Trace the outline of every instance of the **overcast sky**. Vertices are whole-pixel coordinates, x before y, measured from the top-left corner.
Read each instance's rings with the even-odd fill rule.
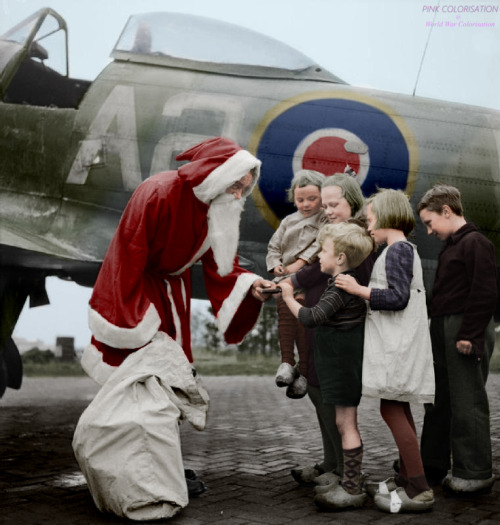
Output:
[[[482,2],[463,0],[256,0],[249,2],[233,0],[84,0],[0,0],[0,34],[42,7],[51,7],[66,19],[69,28],[70,70],[73,77],[93,80],[109,61],[109,55],[130,14],[160,11],[192,13],[241,25],[275,38],[296,48],[350,84],[412,95],[423,96],[500,109],[500,0],[486,0]],[[52,305],[29,310],[25,308],[15,331],[15,335],[52,344],[58,335],[75,336],[77,347],[85,346],[90,336],[87,326],[87,305],[91,290],[53,278],[47,284]],[[470,12],[472,6],[485,6],[482,12]]]

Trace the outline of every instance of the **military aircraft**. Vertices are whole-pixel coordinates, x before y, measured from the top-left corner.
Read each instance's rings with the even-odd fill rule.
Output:
[[[282,218],[293,210],[285,192],[296,169],[314,169],[328,175],[351,168],[367,196],[383,186],[407,191],[414,205],[423,193],[438,180],[461,188],[468,219],[476,223],[495,245],[500,258],[500,111],[353,87],[297,51],[271,38],[227,23],[180,13],[149,13],[130,17],[111,54],[112,60],[93,82],[69,76],[67,26],[61,15],[45,7],[0,36],[0,295],[1,315],[0,346],[0,397],[6,387],[20,388],[22,377],[22,364],[11,335],[28,296],[31,306],[46,304],[45,277],[54,276],[92,286],[123,209],[135,187],[152,174],[177,167],[174,156],[196,143],[213,136],[228,136],[263,160],[261,179],[242,217],[240,255],[243,265],[264,276],[267,242]],[[428,284],[432,281],[439,245],[419,225],[415,234]],[[200,275],[194,272],[194,288],[199,298],[204,294]]]

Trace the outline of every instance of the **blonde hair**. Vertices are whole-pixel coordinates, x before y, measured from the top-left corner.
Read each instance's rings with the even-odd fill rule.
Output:
[[[414,214],[407,195],[402,190],[384,189],[380,189],[379,192],[371,196],[367,201],[367,206],[371,205],[372,214],[376,217],[375,229],[394,229],[403,231],[406,237],[414,229],[416,223]]]
[[[349,268],[355,268],[363,262],[374,249],[374,244],[373,240],[365,228],[349,221],[336,224],[327,224],[320,229],[317,239],[322,246],[327,238],[332,240],[334,247],[334,255],[345,254],[348,262]]]
[[[295,174],[291,182],[290,188],[286,190],[287,192],[287,197],[289,202],[294,203],[295,199],[294,192],[297,187],[302,188],[310,185],[315,186],[320,190],[325,179],[325,175],[319,172],[312,170],[298,170]]]
[[[335,173],[334,175],[328,176],[323,184],[323,188],[330,186],[338,186],[341,190],[342,194],[341,196],[346,199],[351,209],[351,214],[353,218],[362,212],[364,205],[364,197],[359,182],[351,176],[343,173]]]

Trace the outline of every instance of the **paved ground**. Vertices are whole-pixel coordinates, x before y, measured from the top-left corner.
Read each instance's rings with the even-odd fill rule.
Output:
[[[388,515],[374,508],[371,501],[361,510],[332,513],[318,512],[314,504],[311,489],[299,487],[289,475],[290,468],[320,460],[320,440],[310,400],[288,400],[283,390],[275,387],[271,377],[206,377],[204,382],[211,395],[212,401],[208,426],[204,432],[197,432],[187,424],[182,426],[183,446],[186,467],[194,468],[209,487],[208,492],[192,500],[187,508],[169,522],[173,524],[196,525],[219,523],[228,524],[269,524],[376,523],[403,524],[440,523],[481,524],[500,523],[500,482],[496,483],[491,494],[473,498],[457,499],[436,491],[437,501],[433,511],[422,515]],[[133,522],[102,514],[96,509],[72,453],[71,440],[78,418],[97,390],[96,386],[87,378],[43,379],[27,378],[20,392],[9,391],[0,403],[0,523],[6,525],[84,525],[116,524]],[[365,446],[364,469],[374,481],[384,479],[391,473],[391,464],[397,453],[392,438],[379,416],[376,401],[363,399],[360,409],[360,424]],[[500,375],[491,375],[489,384],[494,461],[498,473],[500,466]],[[414,413],[417,424],[421,424],[422,412],[417,406]]]

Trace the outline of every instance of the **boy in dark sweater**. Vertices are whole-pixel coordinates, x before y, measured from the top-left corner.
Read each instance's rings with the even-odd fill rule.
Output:
[[[429,484],[443,483],[443,487],[457,493],[476,493],[490,490],[495,478],[492,474],[492,462],[488,397],[485,386],[489,369],[489,362],[494,346],[494,332],[493,315],[497,300],[496,263],[494,245],[472,224],[465,221],[459,189],[451,186],[437,185],[428,191],[418,204],[417,211],[429,235],[433,234],[445,242],[439,257],[430,306],[430,328],[433,350],[436,386],[435,404],[426,407],[421,443],[422,458]],[[450,453],[452,458],[451,473],[447,474],[450,467]]]
[[[294,299],[292,286],[284,282],[280,283],[283,298],[293,315],[306,327],[315,327],[314,361],[319,381],[323,403],[329,407],[341,437],[343,453],[343,474],[341,482],[327,484],[325,492],[317,492],[314,501],[321,508],[328,510],[362,506],[367,496],[362,488],[361,467],[363,448],[357,420],[357,410],[361,397],[361,381],[366,304],[364,300],[337,288],[334,283],[337,276],[344,273],[354,276],[354,270],[373,252],[373,242],[365,228],[353,223],[344,222],[339,224],[327,224],[319,231],[318,240],[322,247],[319,257],[321,271],[331,277],[316,306],[307,308]]]

